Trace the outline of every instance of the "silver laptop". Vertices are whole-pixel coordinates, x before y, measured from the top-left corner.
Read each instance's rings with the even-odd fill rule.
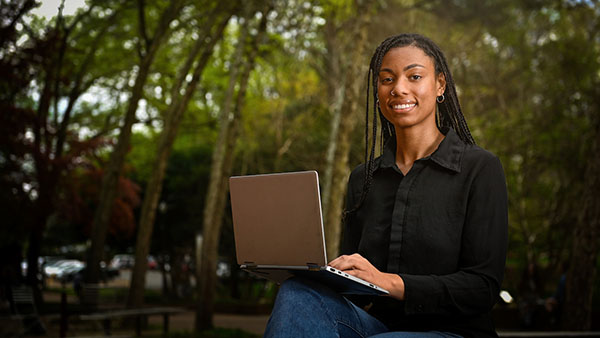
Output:
[[[229,181],[237,261],[242,269],[279,283],[294,275],[302,276],[326,284],[341,293],[358,294],[385,295],[390,293],[375,285],[328,266],[322,218],[318,176],[316,171],[297,172],[230,177]]]

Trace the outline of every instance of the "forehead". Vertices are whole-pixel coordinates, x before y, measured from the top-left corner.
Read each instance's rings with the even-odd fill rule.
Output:
[[[407,66],[416,64],[434,70],[434,64],[432,58],[426,54],[422,49],[414,46],[404,46],[402,47],[396,47],[389,50],[384,56],[382,60],[381,69],[386,68],[394,70],[395,69],[403,69]]]

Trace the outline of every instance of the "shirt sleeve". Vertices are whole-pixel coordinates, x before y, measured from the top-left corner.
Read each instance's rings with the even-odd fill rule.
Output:
[[[405,284],[405,295],[404,310],[406,314],[474,315],[489,312],[497,301],[504,273],[508,236],[508,207],[506,183],[502,166],[498,158],[490,156],[475,175],[471,185],[467,203],[467,207],[463,229],[458,271],[447,275],[420,275],[400,274]]]

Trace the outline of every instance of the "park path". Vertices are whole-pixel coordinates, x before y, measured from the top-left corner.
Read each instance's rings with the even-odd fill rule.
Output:
[[[248,315],[226,314],[220,314],[218,313],[214,315],[213,319],[214,327],[232,329],[238,329],[261,336],[263,335],[269,316],[267,315]],[[195,313],[192,311],[187,312],[175,315],[170,318],[170,331],[186,331],[191,332],[194,328],[194,321]],[[162,326],[162,318],[155,316],[149,319],[151,325]]]

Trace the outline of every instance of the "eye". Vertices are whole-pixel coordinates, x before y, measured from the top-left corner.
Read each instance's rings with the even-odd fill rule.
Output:
[[[421,75],[413,74],[415,75],[411,75],[409,78],[412,80],[416,80],[414,81],[421,79],[422,77]]]
[[[393,79],[390,77],[384,77],[381,79],[381,83],[384,84],[389,84],[393,82]]]

